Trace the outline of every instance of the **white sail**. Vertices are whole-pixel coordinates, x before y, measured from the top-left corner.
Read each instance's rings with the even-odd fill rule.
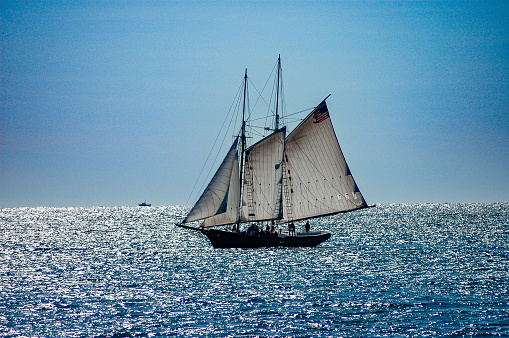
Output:
[[[216,215],[225,213],[227,209],[228,194],[230,186],[231,178],[235,164],[238,165],[236,150],[238,138],[236,138],[235,142],[207,187],[197,202],[187,216],[183,223],[191,222],[207,218]],[[237,202],[239,199],[237,196]]]
[[[285,147],[285,165],[287,185],[284,207],[284,221],[296,220],[315,217],[363,208],[367,205],[350,172],[339,145],[331,122],[325,100],[318,107],[314,109],[292,133],[287,137]]]
[[[246,150],[245,171],[243,187],[242,206],[242,221],[255,221],[282,218],[282,192],[281,194],[283,168],[282,164],[284,149],[284,143],[286,128],[282,128],[263,139]]]
[[[227,202],[225,211],[203,220],[202,227],[208,227],[227,224],[231,224],[237,222],[239,218],[240,185],[239,170],[238,157],[235,155],[228,193],[227,194]]]
[[[247,98],[247,70],[244,79],[244,86],[242,112],[242,126],[240,135],[236,140],[209,184],[197,202],[182,223],[203,220],[203,228],[235,223],[275,220],[282,222],[289,222],[339,213],[365,208],[367,204],[359,190],[351,174],[340,147],[333,128],[325,100],[323,101],[286,137],[286,126],[278,130],[278,104],[276,104],[276,131],[253,145],[246,149],[246,122],[245,117]],[[236,147],[240,137],[242,153],[240,166]],[[278,58],[278,80],[276,100],[278,100],[279,88],[280,64]]]

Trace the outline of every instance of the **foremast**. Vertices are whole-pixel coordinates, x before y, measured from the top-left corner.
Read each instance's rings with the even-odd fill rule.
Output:
[[[245,160],[246,138],[246,126],[245,115],[246,107],[247,85],[247,68],[245,71],[244,81],[243,100],[242,118],[241,133],[241,150],[240,173],[239,178],[240,190],[240,196],[238,209],[239,211],[237,223],[237,228],[238,230],[242,219],[242,203],[244,190],[243,185],[245,169]]]

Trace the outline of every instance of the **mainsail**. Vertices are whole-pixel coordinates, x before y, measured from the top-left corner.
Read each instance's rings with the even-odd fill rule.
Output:
[[[238,136],[234,142],[227,155],[207,187],[197,202],[186,217],[183,223],[191,222],[215,216],[214,224],[221,217],[225,217],[237,212],[229,202],[231,198],[236,198],[238,204],[240,196],[239,185],[231,182],[239,182],[237,151]],[[237,177],[235,180],[232,176],[236,173]],[[219,224],[226,224],[219,222]],[[237,220],[236,218],[233,222]]]
[[[285,200],[290,200],[284,206],[284,216],[283,221],[292,221],[349,211],[368,207],[352,176],[341,150],[329,116],[325,100],[316,107],[286,139],[285,148],[285,165],[287,185]]]

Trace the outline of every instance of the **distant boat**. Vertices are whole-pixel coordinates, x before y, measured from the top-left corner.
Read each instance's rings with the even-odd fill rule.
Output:
[[[235,247],[313,247],[329,239],[332,233],[326,231],[310,231],[308,222],[304,231],[296,231],[294,222],[362,209],[369,207],[355,183],[341,150],[332,125],[325,99],[307,115],[291,133],[286,134],[286,126],[280,127],[279,99],[283,92],[280,88],[281,61],[278,57],[275,109],[270,111],[275,120],[274,127],[267,128],[271,133],[249,147],[246,146],[246,126],[252,126],[254,121],[246,121],[245,115],[251,115],[247,103],[246,95],[248,83],[247,69],[244,78],[241,128],[221,165],[196,203],[184,219],[177,226],[203,233],[211,242],[214,247],[230,248]],[[202,220],[200,227],[187,224]],[[227,226],[222,229],[212,229],[219,226]]]
[[[138,206],[143,206],[141,207],[145,206],[150,207],[151,205],[152,204],[147,204],[145,200],[143,203],[138,204]]]

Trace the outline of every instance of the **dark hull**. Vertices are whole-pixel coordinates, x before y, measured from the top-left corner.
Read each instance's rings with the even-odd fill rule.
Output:
[[[248,248],[271,247],[314,247],[330,238],[331,234],[327,232],[314,233],[309,235],[303,234],[296,236],[276,237],[252,236],[245,233],[238,233],[213,229],[211,230],[201,230],[209,239],[214,247],[219,248]]]

